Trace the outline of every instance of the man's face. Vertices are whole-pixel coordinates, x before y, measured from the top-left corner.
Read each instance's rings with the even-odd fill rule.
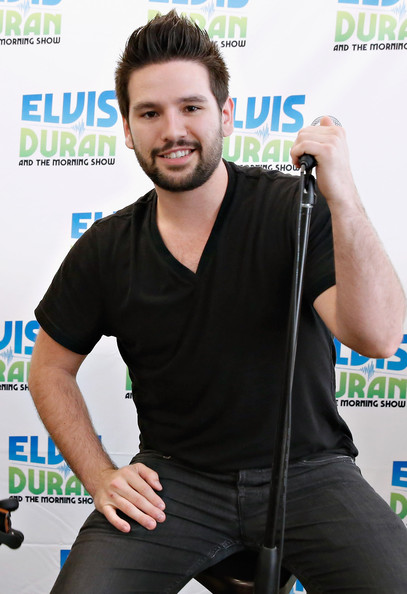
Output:
[[[222,153],[223,137],[229,135],[233,130],[233,103],[228,99],[221,113],[210,88],[209,77],[206,68],[197,62],[182,60],[175,60],[159,64],[148,65],[132,73],[128,87],[130,103],[129,121],[124,120],[126,145],[134,150],[141,167],[158,187],[172,192],[187,191],[197,188],[207,181],[220,163]]]

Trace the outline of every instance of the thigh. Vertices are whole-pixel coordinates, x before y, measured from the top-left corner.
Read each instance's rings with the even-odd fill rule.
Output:
[[[238,525],[234,517],[235,503],[234,490],[228,480],[196,472],[154,453],[146,453],[135,459],[157,470],[164,490],[160,493],[166,504],[166,521],[150,532],[128,518],[132,528],[130,533],[120,533],[97,510],[92,513],[82,528],[55,584],[52,594],[79,592],[90,594],[154,593],[158,594],[178,592],[200,570],[211,563],[211,558],[224,556],[237,545],[233,527]]]
[[[385,594],[400,594],[407,591],[407,531],[404,525],[387,504],[362,477],[352,458],[339,456],[333,459],[307,462],[296,465],[290,470],[288,495],[284,552],[284,562],[295,574],[310,593]]]

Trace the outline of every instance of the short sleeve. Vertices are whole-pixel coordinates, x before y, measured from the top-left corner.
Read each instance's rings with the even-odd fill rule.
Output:
[[[88,354],[93,348],[103,334],[102,322],[103,318],[103,288],[101,278],[101,261],[97,227],[93,226],[89,229],[73,246],[61,265],[45,295],[35,310],[35,315],[41,327],[56,341],[63,346],[79,354]]]

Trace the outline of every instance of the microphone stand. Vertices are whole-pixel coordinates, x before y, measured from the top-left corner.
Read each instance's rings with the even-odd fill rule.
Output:
[[[302,161],[300,181],[300,198],[297,223],[297,230],[295,246],[295,259],[294,263],[287,340],[286,363],[286,373],[279,405],[278,420],[273,456],[271,482],[268,513],[265,532],[264,543],[260,550],[257,565],[254,590],[255,594],[278,594],[280,587],[280,576],[284,537],[288,465],[291,431],[291,419],[292,389],[295,366],[301,300],[302,294],[304,268],[308,244],[310,223],[312,211],[315,201],[315,179],[309,172],[315,164],[313,157],[304,156],[310,160]],[[277,542],[277,534],[280,530],[280,540]]]

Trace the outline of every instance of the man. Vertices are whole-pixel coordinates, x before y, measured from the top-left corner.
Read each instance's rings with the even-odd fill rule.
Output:
[[[59,593],[177,592],[204,568],[237,551],[261,547],[267,505],[277,402],[284,371],[284,353],[296,218],[298,179],[258,168],[242,168],[221,160],[222,138],[233,132],[233,105],[228,95],[228,73],[215,44],[199,29],[172,12],[133,32],[116,72],[116,89],[124,124],[125,140],[154,184],[154,189],[134,204],[98,222],[73,247],[35,313],[41,325],[32,359],[29,387],[42,420],[67,461],[94,499],[96,508],[83,527],[52,592]],[[347,346],[369,357],[390,357],[402,338],[405,302],[400,283],[364,212],[350,173],[344,131],[324,117],[320,126],[301,130],[291,152],[295,166],[303,153],[315,155],[320,195],[312,217],[293,395],[293,427],[287,501],[284,563],[311,592],[383,592],[396,594],[407,591],[407,535],[403,524],[362,478],[353,460],[357,452],[346,424],[338,415],[335,399],[332,333]],[[129,466],[117,469],[99,442],[75,378],[81,363],[103,334],[117,336],[119,350],[130,371],[141,436],[141,450]]]

